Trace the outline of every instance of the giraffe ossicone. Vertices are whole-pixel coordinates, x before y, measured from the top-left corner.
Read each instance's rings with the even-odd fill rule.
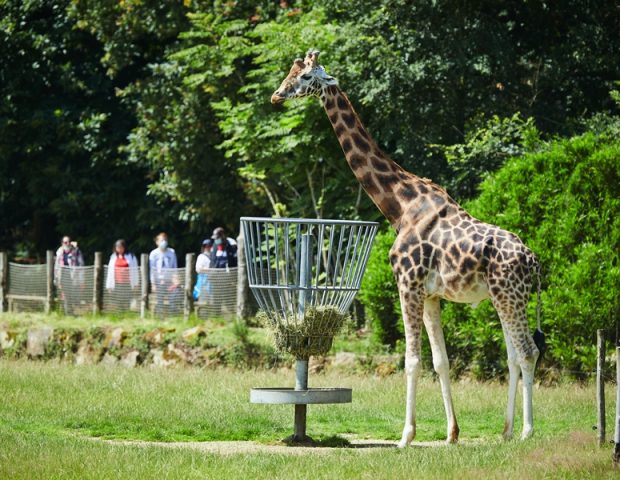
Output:
[[[540,298],[540,266],[536,257],[515,234],[473,218],[442,188],[431,181],[406,171],[381,150],[366,130],[346,94],[318,62],[319,52],[311,49],[303,60],[295,60],[289,73],[271,97],[272,103],[281,103],[288,99],[314,96],[320,99],[353,173],[371,199],[396,230],[397,238],[390,251],[390,260],[398,286],[406,337],[405,369],[407,382],[405,423],[399,446],[404,447],[413,440],[416,430],[416,394],[421,365],[421,330],[425,326],[431,346],[434,368],[439,377],[447,422],[447,441],[452,444],[458,440],[459,431],[451,395],[448,358],[440,318],[440,299],[475,305],[489,297],[499,314],[507,349],[509,375],[508,402],[504,432],[504,438],[512,438],[517,387],[520,372],[523,379],[523,420],[522,439],[533,433],[532,393],[535,366],[542,343],[536,344],[529,331],[526,310],[533,281],[537,279],[537,293]],[[535,338],[542,340],[542,334]]]

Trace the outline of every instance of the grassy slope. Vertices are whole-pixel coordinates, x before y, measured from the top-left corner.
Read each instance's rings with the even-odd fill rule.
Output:
[[[397,478],[410,477],[467,478],[510,477],[519,473],[526,478],[560,477],[565,478],[598,478],[615,475],[610,468],[610,449],[596,449],[591,426],[594,422],[594,389],[571,384],[535,391],[537,437],[527,442],[500,442],[506,388],[498,384],[458,383],[453,389],[464,445],[448,448],[412,448],[404,452],[390,449],[367,451],[337,450],[321,455],[296,456],[269,454],[219,456],[191,450],[102,444],[85,438],[89,436],[152,440],[256,440],[268,443],[288,435],[292,427],[292,406],[260,406],[247,403],[250,386],[291,385],[292,371],[270,372],[205,371],[196,369],[159,370],[69,366],[46,363],[0,361],[0,384],[3,390],[0,405],[0,478],[241,478]],[[396,439],[402,426],[404,389],[402,377],[381,378],[330,374],[311,377],[312,385],[350,386],[354,389],[354,404],[338,406],[314,406],[309,408],[309,433],[319,438],[348,433],[360,437]],[[424,378],[419,395],[418,440],[444,439],[445,423],[438,384]],[[466,441],[473,438],[480,439],[480,445]]]

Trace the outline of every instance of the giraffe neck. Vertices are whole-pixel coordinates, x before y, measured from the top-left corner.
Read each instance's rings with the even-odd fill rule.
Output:
[[[347,161],[355,176],[374,203],[393,226],[398,227],[406,207],[413,199],[412,194],[417,191],[411,184],[422,180],[407,172],[381,150],[365,129],[347,96],[337,85],[324,86],[321,98],[323,105],[345,155]]]

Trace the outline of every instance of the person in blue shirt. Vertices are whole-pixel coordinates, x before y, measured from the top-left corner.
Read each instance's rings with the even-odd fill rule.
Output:
[[[164,232],[162,232],[155,238],[156,248],[150,252],[149,259],[149,263],[151,290],[156,296],[155,314],[163,315],[164,311],[164,304],[168,290],[172,283],[173,276],[177,267],[177,259],[175,251],[168,244],[168,235]]]

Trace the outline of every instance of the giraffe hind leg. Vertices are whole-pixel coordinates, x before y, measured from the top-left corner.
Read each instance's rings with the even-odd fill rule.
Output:
[[[506,441],[512,439],[514,426],[514,418],[518,383],[520,374],[520,369],[515,350],[507,330],[503,327],[504,334],[507,351],[507,360],[509,372],[509,376],[508,397],[504,430],[503,433],[503,437]]]
[[[502,325],[516,353],[516,358],[521,370],[523,385],[523,428],[521,438],[529,438],[533,432],[533,416],[532,393],[535,367],[539,352],[530,332],[526,312],[526,306],[530,288],[513,289],[507,292],[492,289],[491,299],[499,315]],[[516,390],[516,382],[513,378],[509,388]],[[513,391],[509,390],[509,402]]]

